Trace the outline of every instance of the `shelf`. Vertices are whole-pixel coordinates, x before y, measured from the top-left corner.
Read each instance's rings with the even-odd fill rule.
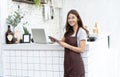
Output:
[[[34,2],[30,1],[25,0],[27,1],[23,0],[13,0],[13,1],[26,3],[30,4],[34,4]]]
[[[32,1],[26,0],[11,0],[13,1],[25,3],[32,4],[36,4],[31,0]],[[41,2],[41,4],[46,4],[48,3]]]

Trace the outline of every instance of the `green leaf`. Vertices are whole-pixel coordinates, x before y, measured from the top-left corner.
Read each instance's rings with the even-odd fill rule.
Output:
[[[14,27],[16,27],[21,21],[23,17],[23,16],[20,12],[19,10],[15,11],[14,12],[14,13],[8,16],[7,21],[6,23]]]
[[[27,28],[23,26],[24,34],[30,34]]]
[[[39,7],[41,4],[41,0],[32,0],[34,1],[36,6]]]

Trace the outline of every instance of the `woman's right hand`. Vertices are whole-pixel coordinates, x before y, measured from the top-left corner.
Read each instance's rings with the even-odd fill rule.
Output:
[[[49,39],[53,42],[58,42],[58,40],[56,38],[49,36]]]

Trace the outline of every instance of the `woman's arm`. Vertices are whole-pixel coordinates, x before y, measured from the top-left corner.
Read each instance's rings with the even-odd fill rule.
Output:
[[[60,41],[64,42],[65,41],[65,37],[63,37]]]
[[[76,52],[80,53],[84,52],[86,44],[86,40],[81,40],[80,43],[80,47],[76,47],[68,44],[62,41],[57,42],[63,47],[67,48]]]

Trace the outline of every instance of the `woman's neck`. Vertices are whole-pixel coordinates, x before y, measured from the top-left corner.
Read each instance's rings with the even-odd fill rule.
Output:
[[[76,26],[73,26],[73,29],[76,34],[77,28],[78,30],[78,25],[74,25]]]

